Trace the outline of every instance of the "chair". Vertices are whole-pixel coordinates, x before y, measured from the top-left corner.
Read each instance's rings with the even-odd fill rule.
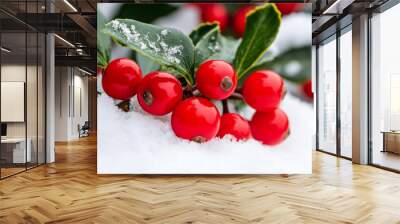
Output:
[[[89,121],[85,121],[85,122],[81,127],[78,123],[78,128],[79,138],[84,137],[90,136],[89,135],[90,124]]]

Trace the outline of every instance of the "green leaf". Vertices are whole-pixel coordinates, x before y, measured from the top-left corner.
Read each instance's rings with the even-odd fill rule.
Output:
[[[138,54],[136,56],[136,60],[140,66],[142,73],[143,74],[145,75],[151,72],[159,70],[160,67],[159,64],[155,63],[154,61],[150,60],[147,58]]]
[[[268,69],[273,70],[279,74],[284,78],[289,81],[297,83],[302,83],[310,79],[311,75],[311,46],[303,46],[305,47],[294,48],[282,53],[276,57],[272,60],[262,61],[253,66],[246,75],[246,76],[257,70]]]
[[[239,41],[234,39],[229,39],[223,36],[220,32],[219,27],[217,23],[205,23],[201,25],[189,35],[195,44],[195,69],[202,63],[207,60],[214,59],[227,61],[228,63],[232,63],[237,48],[239,44]]]
[[[155,62],[161,66],[166,67],[175,71],[174,74],[178,74],[184,77],[188,83],[193,84],[193,79],[190,74],[192,73],[194,60],[194,47],[192,41],[180,31],[172,28],[165,28],[128,19],[116,19],[106,24],[103,32],[109,35],[118,43],[137,52],[139,54]]]
[[[110,55],[111,43],[110,37],[106,35],[99,31],[103,29],[105,25],[106,21],[106,20],[103,14],[99,11],[97,11],[97,31],[98,29],[97,36],[97,61],[98,67],[102,67],[102,68],[106,67],[110,59]]]
[[[281,15],[279,11],[274,4],[267,3],[262,6],[257,7],[252,11],[248,14],[246,22],[246,28],[243,39],[237,50],[236,55],[234,61],[234,66],[237,72],[239,79],[260,59],[271,45],[275,39],[278,33],[281,21]]]

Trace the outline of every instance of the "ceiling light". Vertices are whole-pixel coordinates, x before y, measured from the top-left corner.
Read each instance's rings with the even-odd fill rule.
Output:
[[[60,36],[56,34],[53,35],[58,38],[58,39],[62,41],[66,44],[73,48],[75,48],[75,45],[74,45],[70,42]]]
[[[7,53],[10,53],[12,51],[6,48],[2,47],[0,48],[2,52],[3,51]]]
[[[337,0],[326,9],[324,11],[322,14],[332,14],[331,10],[335,8],[341,0]],[[335,13],[333,14],[337,14],[339,13]]]
[[[63,0],[65,4],[67,4],[74,12],[78,12],[78,10],[67,0]]]
[[[78,67],[78,71],[79,70],[84,73],[90,76],[93,75],[91,73],[85,70]]]

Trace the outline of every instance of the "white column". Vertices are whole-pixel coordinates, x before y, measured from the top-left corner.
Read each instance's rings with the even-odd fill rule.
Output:
[[[368,164],[368,15],[363,15],[353,20],[352,29],[353,29],[352,40],[352,48],[353,52],[352,59],[353,68],[352,90],[353,97],[352,104],[352,159],[354,163],[363,164]]]
[[[55,49],[54,34],[47,34],[46,39],[46,50],[47,48],[46,57],[47,66],[46,69],[46,106],[47,104],[46,113],[47,117],[46,118],[46,141],[47,145],[46,152],[46,163],[51,163],[55,161],[55,147],[54,143],[55,125]]]

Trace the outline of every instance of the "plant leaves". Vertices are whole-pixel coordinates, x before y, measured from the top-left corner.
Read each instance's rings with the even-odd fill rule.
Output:
[[[97,63],[98,67],[105,68],[107,65],[110,59],[111,40],[110,37],[101,32],[97,32]],[[106,20],[103,14],[98,10],[97,13],[97,30],[99,31],[103,29],[105,25],[106,21]]]
[[[219,25],[216,23],[205,23],[201,25],[189,35],[195,44],[195,68],[205,61],[212,59],[223,60],[229,63],[232,63],[237,48],[239,44],[239,41],[234,39],[229,39],[223,36],[220,32]]]
[[[192,73],[194,60],[194,47],[192,41],[180,31],[172,28],[165,28],[128,19],[116,19],[106,24],[103,32],[111,36],[116,42],[121,44],[126,47],[131,49],[164,67],[174,70],[174,74],[178,74],[184,77],[188,83],[193,84],[193,79],[190,74]]]
[[[275,39],[278,33],[281,21],[281,15],[280,13],[274,4],[267,3],[262,6],[257,7],[252,11],[248,14],[246,22],[246,28],[243,39],[239,46],[235,56],[234,62],[234,66],[238,75],[239,79],[248,71],[250,67],[256,63],[264,54],[271,45]]]
[[[246,76],[257,70],[270,69],[280,74],[283,78],[292,82],[299,83],[303,83],[311,78],[311,46],[304,46],[297,48],[289,49],[288,51],[284,52],[276,57],[272,60],[266,61],[262,61],[253,66],[246,74]]]

